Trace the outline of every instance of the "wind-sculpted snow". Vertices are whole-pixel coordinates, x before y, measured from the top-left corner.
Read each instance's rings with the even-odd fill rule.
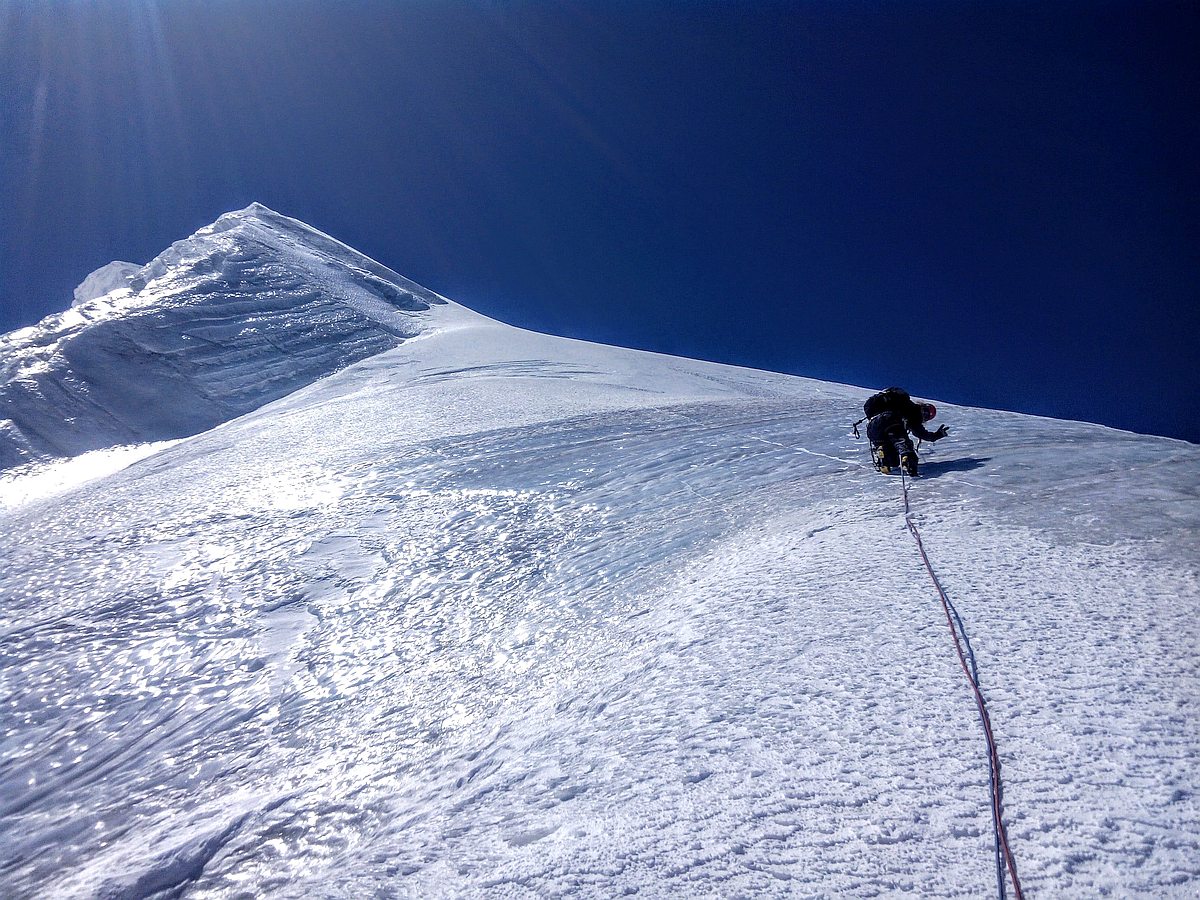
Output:
[[[126,264],[110,264],[89,277],[77,292],[78,305],[37,325],[0,338],[0,468],[117,445],[177,438],[202,432],[430,328],[434,309],[451,318],[471,315],[321,233],[258,205],[226,215],[131,274]]]
[[[0,708],[6,760],[0,771],[0,894],[16,897],[780,896],[987,896],[995,889],[984,738],[937,599],[904,528],[899,481],[878,476],[848,429],[865,393],[850,388],[549,338],[481,322],[405,343],[71,493],[11,510],[0,530]],[[1195,446],[1082,425],[937,404],[953,435],[926,452],[911,498],[928,550],[970,633],[1002,757],[1008,829],[1028,897],[1192,897],[1200,887],[1200,726],[1200,598],[1195,553],[1200,453]]]
[[[72,306],[79,306],[100,298],[114,291],[129,288],[130,281],[143,268],[137,264],[120,261],[113,261],[90,273],[74,290]]]

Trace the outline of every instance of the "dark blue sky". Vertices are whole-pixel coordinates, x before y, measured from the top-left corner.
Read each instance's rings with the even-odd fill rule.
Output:
[[[920,396],[1093,421],[1200,441],[1196,340],[1200,337],[1200,26],[1195,2],[446,3],[267,0],[0,0],[0,332],[67,306],[72,288],[92,269],[116,257],[141,263],[223,212],[257,200],[324,230],[434,290],[511,323],[565,335],[867,385],[903,384]]]

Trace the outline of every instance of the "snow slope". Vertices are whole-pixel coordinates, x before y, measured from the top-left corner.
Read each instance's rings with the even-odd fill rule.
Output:
[[[414,338],[68,493],[14,506],[0,527],[0,895],[22,897],[822,896],[987,896],[995,893],[984,739],[936,597],[905,528],[898,480],[877,475],[849,431],[865,390],[548,337],[452,310]],[[1004,766],[1006,820],[1027,897],[1194,897],[1200,890],[1200,624],[1196,553],[1200,449],[1181,442],[938,402],[953,435],[928,451],[911,499],[928,550],[970,633]]]
[[[89,275],[76,291],[71,309],[0,339],[0,468],[124,444],[172,439],[198,433],[251,410],[345,366],[415,336],[440,317],[471,314],[314,229],[257,204],[229,214],[172,247],[143,267],[115,261]]]

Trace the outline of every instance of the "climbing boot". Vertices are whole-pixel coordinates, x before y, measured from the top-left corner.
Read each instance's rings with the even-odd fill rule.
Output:
[[[918,458],[915,452],[905,452],[901,458],[901,465],[908,476],[913,477],[918,477]]]

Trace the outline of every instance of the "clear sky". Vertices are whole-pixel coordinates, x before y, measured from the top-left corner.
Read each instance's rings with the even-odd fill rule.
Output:
[[[1200,163],[1200,5],[1193,2],[599,2],[361,2],[350,0],[0,0],[0,332],[68,306],[73,286],[111,258],[143,262],[223,212],[257,201],[316,226],[430,288],[504,321],[553,333],[872,386],[903,385],[921,397],[1088,420],[1200,442]]]

